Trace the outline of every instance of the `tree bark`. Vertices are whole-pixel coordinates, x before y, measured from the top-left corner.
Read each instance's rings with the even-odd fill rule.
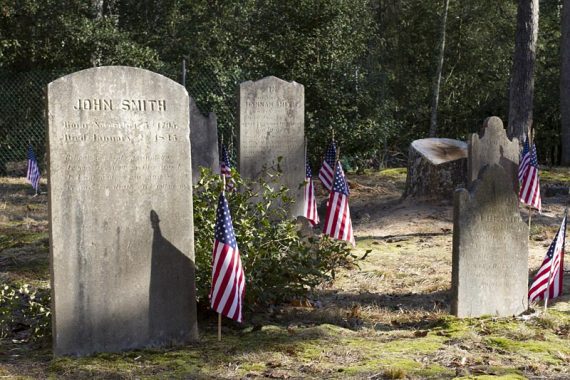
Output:
[[[439,50],[436,73],[435,76],[432,97],[432,101],[430,125],[429,137],[435,137],[437,134],[437,111],[439,100],[439,96],[441,79],[444,59],[446,32],[447,16],[448,12],[449,0],[444,0],[444,9],[441,24]]]
[[[562,12],[561,33],[561,67],[560,90],[561,124],[561,164],[565,166],[570,166],[570,0],[564,0]]]
[[[402,198],[414,197],[438,199],[451,199],[455,188],[466,185],[467,149],[467,144],[456,140],[430,138],[413,141],[409,148],[408,167],[405,190]]]
[[[91,0],[93,18],[97,21],[100,21],[103,17],[104,0]],[[102,60],[102,53],[100,47],[97,42],[91,56],[91,63],[93,67],[101,66]]]
[[[516,137],[522,142],[532,126],[533,116],[534,71],[538,30],[539,14],[539,0],[519,0],[517,14],[517,23],[515,39],[515,47],[511,75],[509,101],[509,121],[507,130],[509,137]]]

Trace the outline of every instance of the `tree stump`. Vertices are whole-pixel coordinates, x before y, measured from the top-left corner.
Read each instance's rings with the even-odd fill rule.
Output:
[[[444,198],[452,199],[453,192],[459,186],[464,186],[466,182],[467,156],[467,145],[464,141],[442,138],[428,138],[413,141],[409,149],[408,168],[405,191],[402,198],[415,197]]]

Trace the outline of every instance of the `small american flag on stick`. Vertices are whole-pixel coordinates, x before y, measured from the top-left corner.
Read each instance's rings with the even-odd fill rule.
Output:
[[[518,174],[519,184],[522,183],[524,176],[525,172],[527,169],[530,162],[530,156],[529,154],[530,150],[528,138],[527,136],[526,139],[523,145],[523,149],[521,152],[519,166]]]
[[[226,191],[230,191],[234,189],[234,184],[231,175],[231,166],[228,153],[225,147],[225,145],[222,145],[222,155],[221,159],[220,168],[221,173],[226,179]]]
[[[30,144],[27,153],[28,162],[27,175],[27,179],[31,184],[35,190],[37,195],[39,191],[40,183],[40,172],[38,162],[32,147]]]
[[[242,308],[245,289],[245,277],[231,219],[228,203],[223,193],[219,196],[215,229],[215,236],[213,252],[212,277],[212,286],[210,294],[211,308],[221,314],[238,322],[242,322]]]
[[[521,202],[531,207],[536,208],[540,213],[541,209],[541,202],[540,187],[538,171],[538,162],[536,152],[536,147],[533,143],[529,148],[529,151],[522,157],[519,169],[519,179],[522,171],[522,180],[520,185],[519,198]]]
[[[325,218],[324,227],[324,233],[336,239],[350,242],[355,247],[355,239],[353,233],[349,207],[349,188],[340,162],[337,161],[333,185],[329,196],[327,213]]]
[[[311,169],[308,160],[306,160],[306,175],[304,193],[304,208],[303,215],[314,225],[319,224],[319,218],[317,210],[317,206]]]
[[[558,232],[550,246],[540,268],[534,278],[529,290],[529,303],[536,302],[540,300],[551,299],[560,296],[562,293],[564,270],[564,265],[563,261],[564,257],[565,236],[567,216],[565,215]]]
[[[320,168],[318,176],[321,181],[326,189],[330,191],[332,187],[334,176],[334,168],[336,160],[336,145],[333,139],[326,152],[324,159],[321,168]]]

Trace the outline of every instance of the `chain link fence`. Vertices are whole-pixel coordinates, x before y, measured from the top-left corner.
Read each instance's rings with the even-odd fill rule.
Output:
[[[48,83],[64,75],[77,71],[73,69],[62,69],[51,71],[40,71],[20,72],[0,71],[0,175],[21,175],[25,168],[28,145],[32,146],[43,170],[45,166],[46,134],[47,128],[45,91]],[[237,76],[220,76],[208,71],[201,71],[196,75],[186,77],[186,87],[189,93],[193,97],[202,113],[216,112],[219,136],[224,136],[224,140],[230,151],[235,151],[236,142],[238,94],[239,83],[243,80]],[[169,78],[174,76],[165,73]]]

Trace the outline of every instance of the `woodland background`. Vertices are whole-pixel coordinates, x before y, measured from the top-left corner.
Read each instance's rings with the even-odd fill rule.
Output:
[[[232,1],[210,0],[0,0],[0,82],[30,72],[49,73],[50,81],[60,75],[98,65],[132,65],[156,71],[178,81],[182,79],[182,60],[186,59],[186,86],[204,112],[235,113],[237,88],[242,80],[256,80],[270,74],[305,85],[306,129],[311,157],[315,165],[322,155],[333,127],[348,169],[405,165],[407,147],[413,139],[428,137],[435,79],[438,67],[444,8],[449,6],[444,27],[446,33],[437,114],[437,136],[464,139],[479,128],[486,116],[497,115],[508,124],[509,90],[517,20],[517,0],[434,1],[410,0],[248,0]],[[541,3],[536,51],[533,125],[540,164],[559,165],[561,152],[560,81],[561,0],[525,1],[521,3]],[[8,149],[8,137],[24,117],[20,115],[9,120],[7,111],[0,115],[0,148]],[[229,142],[237,127],[235,118],[221,117],[220,130]],[[4,90],[0,98],[0,107],[5,108],[18,100]],[[195,84],[205,82],[217,91],[199,91]],[[41,94],[36,96],[35,104],[42,102]]]

